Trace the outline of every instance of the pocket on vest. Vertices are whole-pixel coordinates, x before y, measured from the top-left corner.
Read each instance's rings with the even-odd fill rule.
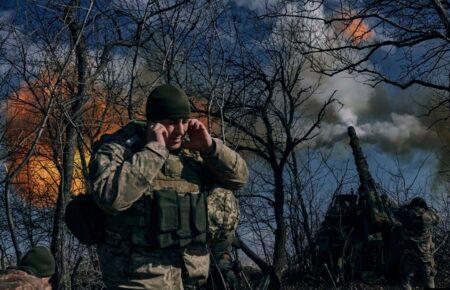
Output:
[[[194,226],[194,231],[196,235],[202,234],[207,232],[207,216],[206,201],[205,194],[190,194],[191,208],[192,208],[191,215],[191,219]]]
[[[185,247],[193,241],[206,242],[207,223],[206,198],[203,193],[187,193],[183,196],[179,195],[176,191],[168,189],[155,191],[154,195],[157,214],[157,230],[154,236],[157,248],[166,248],[172,246]]]
[[[171,232],[177,230],[179,227],[178,201],[178,196],[176,192],[171,190],[160,190],[155,192],[155,197],[157,206],[158,216],[158,227],[160,232],[163,233]]]

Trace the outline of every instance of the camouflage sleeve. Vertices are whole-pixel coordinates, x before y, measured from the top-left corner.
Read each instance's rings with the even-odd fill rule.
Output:
[[[147,191],[153,179],[164,163],[168,155],[168,150],[163,146],[155,142],[148,143],[141,151],[133,153],[130,149],[118,143],[113,142],[104,145],[98,149],[90,163],[90,179],[92,187],[92,192],[94,199],[103,210],[110,213],[116,213],[127,209]]]
[[[435,211],[431,210],[430,209],[430,213],[432,221],[432,225],[435,226],[439,223],[441,219],[440,217]]]
[[[46,281],[33,275],[29,274],[25,271],[11,268],[4,273],[0,276],[0,289],[41,289],[46,290],[51,288],[50,284]]]
[[[245,184],[248,178],[248,169],[245,160],[236,152],[225,145],[219,139],[213,138],[214,148],[212,152],[208,154],[203,154],[202,157],[208,170],[213,174],[218,183],[226,189],[235,190],[242,188]]]

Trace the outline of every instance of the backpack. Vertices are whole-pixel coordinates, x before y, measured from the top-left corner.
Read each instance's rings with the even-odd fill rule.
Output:
[[[104,239],[104,215],[102,211],[95,202],[91,194],[80,194],[76,196],[67,204],[64,217],[65,223],[70,231],[82,244],[89,245],[94,245],[102,243]]]
[[[94,245],[102,243],[104,241],[105,229],[104,223],[105,218],[103,212],[95,202],[92,195],[88,193],[86,194],[80,194],[76,196],[67,204],[64,217],[66,225],[71,232],[82,244],[89,245]],[[145,134],[145,129],[146,123],[142,121],[133,121],[113,134],[104,134],[99,141],[95,142],[92,148],[92,152],[96,152],[103,144],[118,139],[126,139],[138,134]],[[133,138],[132,144],[127,144],[132,148],[145,145],[134,139]]]

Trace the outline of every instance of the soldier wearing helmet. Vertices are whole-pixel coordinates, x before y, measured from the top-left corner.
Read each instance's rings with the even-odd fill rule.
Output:
[[[420,197],[416,197],[411,200],[409,204],[400,209],[398,214],[398,218],[402,225],[402,241],[404,249],[401,258],[401,280],[402,286],[406,289],[411,289],[411,284],[414,277],[421,287],[434,288],[435,267],[433,254],[434,246],[432,239],[432,231],[439,221],[439,216],[432,210],[428,206],[424,199]]]
[[[154,89],[148,96],[146,110],[147,122],[133,122],[111,135],[104,135],[95,147],[90,166],[90,176],[93,198],[105,214],[105,240],[97,248],[105,285],[110,288],[155,289],[174,289],[193,288],[203,285],[207,279],[210,263],[207,242],[216,236],[223,246],[219,248],[226,252],[228,238],[220,238],[224,228],[234,231],[237,220],[237,206],[232,191],[243,187],[248,177],[246,162],[234,151],[217,139],[211,137],[207,129],[199,120],[191,118],[189,99],[182,90],[170,85],[163,85]],[[219,214],[212,212],[216,208],[210,204],[226,192],[228,198],[220,199],[228,203],[229,209]]]
[[[17,267],[10,267],[0,275],[0,289],[35,289],[50,290],[51,286],[49,282],[50,277],[55,273],[55,261],[53,255],[47,247],[41,246],[36,246],[29,250],[20,261]]]

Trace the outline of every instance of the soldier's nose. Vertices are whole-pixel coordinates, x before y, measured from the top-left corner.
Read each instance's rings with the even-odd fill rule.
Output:
[[[176,132],[179,134],[183,135],[185,132],[184,133],[184,128],[182,120],[181,120],[177,122],[175,128]]]

